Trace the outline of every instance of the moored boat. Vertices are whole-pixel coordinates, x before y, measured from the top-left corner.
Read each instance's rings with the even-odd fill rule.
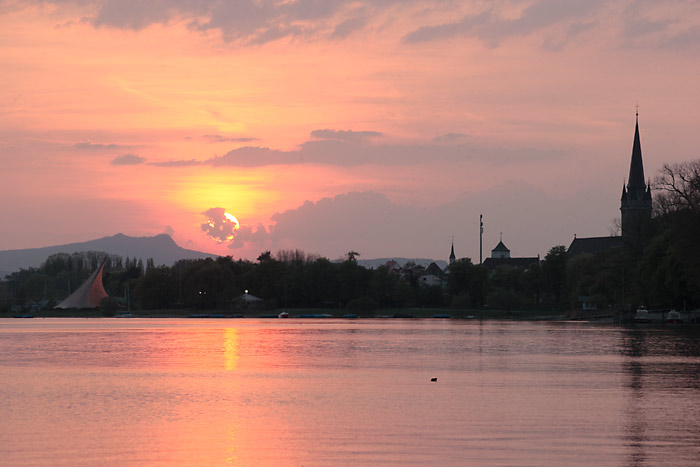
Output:
[[[638,308],[634,317],[634,322],[642,324],[651,323],[652,321],[648,311],[645,307],[641,307],[639,308]]]
[[[680,312],[679,312],[675,310],[670,310],[666,318],[666,323],[673,324],[682,324],[683,322]]]

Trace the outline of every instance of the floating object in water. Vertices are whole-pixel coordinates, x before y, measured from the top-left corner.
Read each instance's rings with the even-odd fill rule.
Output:
[[[433,377],[432,379],[431,377],[431,382],[437,382],[437,377]]]

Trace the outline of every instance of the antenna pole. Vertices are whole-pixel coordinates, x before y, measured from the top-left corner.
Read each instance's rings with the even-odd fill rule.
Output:
[[[484,232],[483,225],[483,215],[480,214],[480,259],[479,263],[481,266],[483,259],[483,230]]]

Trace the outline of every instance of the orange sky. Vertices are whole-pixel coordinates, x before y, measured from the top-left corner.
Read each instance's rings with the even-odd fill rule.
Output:
[[[166,0],[153,3],[113,1],[0,1],[0,160],[3,166],[0,249],[24,248],[87,240],[120,232],[130,235],[171,233],[180,246],[253,259],[263,250],[296,247],[334,258],[354,248],[366,257],[395,256],[445,258],[454,235],[458,256],[478,256],[478,212],[487,217],[486,244],[497,243],[500,231],[515,256],[543,254],[553,245],[569,243],[573,235],[605,235],[619,211],[619,193],[628,170],[637,101],[645,166],[649,178],[664,163],[697,158],[700,63],[700,7],[694,2],[571,1],[547,0],[475,2],[253,1],[230,2]],[[240,219],[242,230],[233,243],[219,244],[202,232],[203,213],[212,207],[223,207]],[[343,196],[370,191],[372,196]]]

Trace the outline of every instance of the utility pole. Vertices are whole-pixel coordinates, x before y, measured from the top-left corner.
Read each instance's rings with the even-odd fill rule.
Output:
[[[483,215],[480,214],[480,261],[479,263],[481,266],[483,259]]]

